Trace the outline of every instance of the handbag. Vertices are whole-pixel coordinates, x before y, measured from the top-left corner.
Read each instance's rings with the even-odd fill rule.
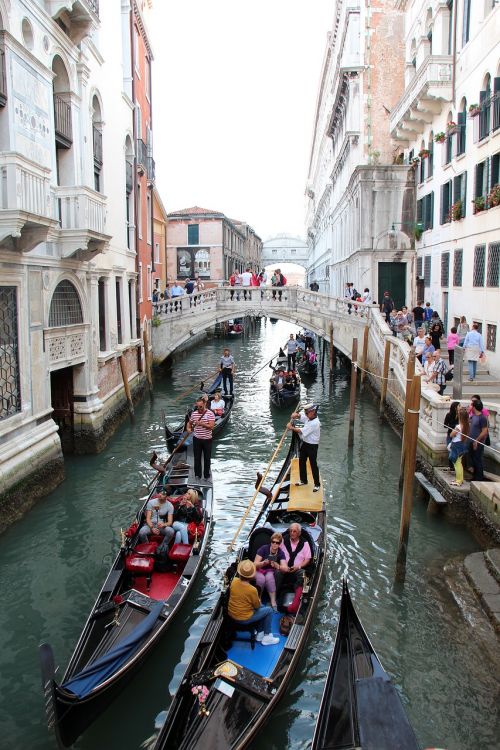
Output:
[[[280,620],[279,626],[279,630],[282,635],[288,636],[292,626],[294,622],[294,617],[290,615],[283,615]]]
[[[450,369],[445,373],[445,381],[449,381],[453,380],[453,371],[454,370]]]

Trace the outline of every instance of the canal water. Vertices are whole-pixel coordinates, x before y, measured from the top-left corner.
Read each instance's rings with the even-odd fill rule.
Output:
[[[309,748],[333,641],[342,576],[347,576],[355,605],[380,658],[396,684],[423,748],[436,746],[453,750],[498,749],[498,682],[490,651],[464,620],[442,580],[442,565],[478,549],[468,532],[427,513],[424,505],[416,502],[412,521],[406,582],[403,593],[393,592],[393,572],[399,524],[398,476],[401,441],[386,423],[379,423],[377,407],[369,390],[358,398],[354,450],[347,449],[349,390],[343,371],[337,370],[332,382],[327,376],[303,387],[303,398],[319,402],[322,434],[319,458],[327,499],[329,547],[322,593],[310,639],[288,694],[252,746],[252,750],[296,750]],[[170,373],[156,374],[154,402],[146,398],[137,408],[135,425],[124,423],[101,455],[66,459],[67,480],[0,538],[0,749],[5,750],[54,750],[55,742],[46,729],[37,653],[39,643],[50,641],[62,672],[119,544],[119,528],[128,526],[152,476],[148,461],[153,448],[164,455],[164,433],[159,421],[162,408],[173,426],[181,419],[190,397],[174,399],[201,375],[215,370],[224,342],[216,339],[197,345]],[[221,574],[228,565],[227,546],[251,497],[256,471],[264,469],[288,418],[270,409],[268,394],[269,368],[251,376],[297,328],[264,320],[247,338],[230,342],[237,364],[236,401],[230,423],[214,449],[215,525],[207,561],[193,593],[164,640],[120,697],[77,743],[79,750],[135,750],[152,732],[155,717],[169,702],[219,591]],[[249,529],[255,508],[245,529]]]

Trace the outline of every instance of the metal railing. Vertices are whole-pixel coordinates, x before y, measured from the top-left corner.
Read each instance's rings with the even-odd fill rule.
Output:
[[[71,107],[69,103],[63,99],[60,95],[54,94],[54,105],[55,131],[56,139],[59,144],[67,148],[71,147],[72,141],[72,122]]]
[[[143,167],[147,175],[148,179],[153,180],[155,179],[155,162],[152,156],[152,148],[141,139],[137,139],[137,163]]]

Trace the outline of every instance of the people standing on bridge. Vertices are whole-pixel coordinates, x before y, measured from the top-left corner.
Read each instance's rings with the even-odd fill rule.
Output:
[[[484,341],[481,333],[479,333],[479,326],[477,323],[473,323],[472,328],[467,334],[463,344],[465,357],[468,361],[469,375],[469,381],[473,382],[476,377],[477,362],[484,356]]]
[[[235,369],[235,362],[233,357],[230,353],[229,348],[225,348],[220,361],[220,368],[223,378],[223,387],[225,395],[233,396],[233,377]]]
[[[472,403],[472,415],[470,418],[470,427],[469,436],[471,441],[469,449],[469,455],[473,469],[473,481],[484,481],[483,457],[484,449],[484,445],[488,436],[488,419],[483,413],[483,404],[481,400],[475,399]]]
[[[200,398],[196,403],[196,409],[191,415],[187,427],[188,431],[193,433],[194,474],[197,479],[201,479],[202,473],[202,455],[203,457],[203,477],[209,480],[211,469],[212,431],[215,424],[215,415],[211,410],[207,409],[205,401]]]
[[[314,483],[313,492],[317,492],[320,488],[320,478],[317,457],[320,435],[321,424],[317,415],[318,405],[312,403],[304,406],[302,415],[305,415],[306,420],[305,424],[298,426],[294,426],[291,421],[287,425],[288,429],[295,432],[300,435],[302,442],[299,453],[299,471],[300,481],[296,483],[296,486],[308,485],[307,472],[307,460],[309,460]],[[301,414],[294,412],[291,416],[293,420],[300,418]]]
[[[290,337],[285,346],[287,350],[287,367],[288,371],[295,370],[296,366],[296,357],[298,346],[298,344],[293,334],[291,332]]]
[[[252,286],[252,273],[250,268],[247,268],[241,275],[241,284],[243,288],[244,298],[246,301],[247,297],[247,292],[248,288]]]
[[[179,285],[178,281],[175,281],[172,287],[171,292],[171,297],[175,302],[175,310],[179,309],[182,310],[182,297],[185,293],[184,289]]]
[[[389,291],[385,291],[383,297],[382,304],[381,302],[380,308],[381,312],[385,315],[386,324],[390,325],[391,313],[394,310],[395,306],[394,302],[391,297]]]
[[[315,281],[313,281],[310,285],[309,287],[311,291],[315,292],[319,292],[319,284]]]

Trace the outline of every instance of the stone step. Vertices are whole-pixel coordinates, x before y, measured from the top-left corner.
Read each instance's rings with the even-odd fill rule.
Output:
[[[485,552],[485,560],[490,573],[494,576],[498,583],[500,583],[500,548],[494,548]]]
[[[494,576],[491,574],[486,562],[486,558],[484,552],[477,552],[467,556],[464,561],[464,571],[470,583],[480,600],[484,608],[498,631],[500,631],[500,585]]]

